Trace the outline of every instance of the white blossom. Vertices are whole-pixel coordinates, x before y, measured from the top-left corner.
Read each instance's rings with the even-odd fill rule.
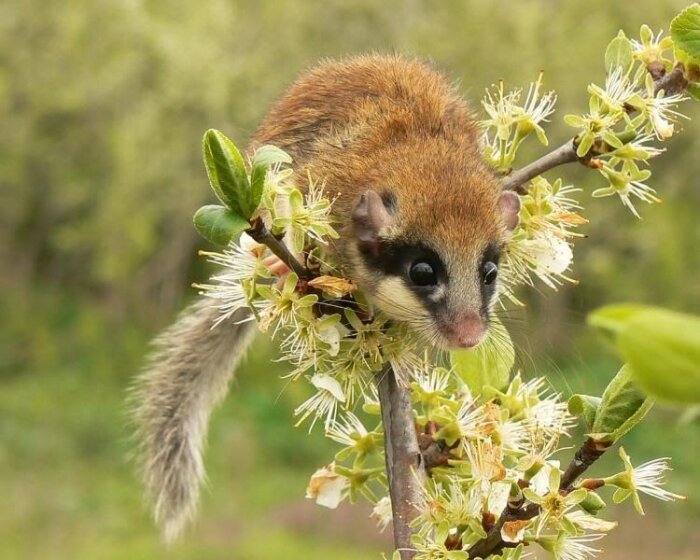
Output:
[[[521,543],[524,539],[526,530],[531,523],[531,520],[515,520],[511,521],[506,521],[501,528],[501,539],[506,543]]]
[[[194,285],[200,289],[200,294],[215,301],[215,307],[221,312],[212,325],[216,326],[230,319],[239,309],[253,306],[257,308],[262,308],[264,303],[251,301],[251,294],[246,292],[244,282],[259,277],[264,278],[268,276],[263,261],[266,249],[263,245],[258,244],[251,238],[247,234],[243,233],[237,243],[233,242],[221,253],[201,251],[200,254],[208,257],[209,262],[219,266],[222,270],[211,278],[211,283]],[[244,321],[252,319],[254,315],[245,315]]]
[[[304,422],[312,414],[315,418],[311,425],[312,428],[316,419],[323,418],[327,430],[333,423],[337,412],[338,404],[345,402],[345,396],[342,387],[338,381],[329,375],[325,374],[316,374],[311,377],[310,382],[318,390],[315,394],[296,409],[293,414],[300,417],[297,426]]]
[[[459,425],[461,436],[467,438],[478,438],[483,432],[487,419],[484,408],[472,399],[465,399],[462,403],[456,417],[457,424]]]
[[[521,243],[523,252],[527,253],[529,262],[534,273],[540,277],[546,284],[551,285],[551,277],[562,275],[570,266],[573,259],[573,253],[571,247],[568,242],[554,235],[549,235],[541,234],[531,239],[523,240]]]
[[[595,557],[601,552],[600,549],[594,548],[591,544],[601,539],[604,535],[595,533],[580,535],[569,535],[562,530],[557,537],[539,538],[537,542],[553,554],[555,560],[587,560]]]
[[[335,509],[347,494],[349,484],[349,480],[345,477],[335,472],[335,463],[332,463],[327,466],[319,469],[311,476],[306,492],[306,498],[315,500],[317,504],[331,509]]]
[[[669,458],[661,458],[650,461],[638,467],[633,467],[629,456],[621,446],[619,453],[624,465],[625,470],[604,480],[606,484],[610,484],[618,487],[613,498],[617,504],[631,496],[635,507],[640,514],[645,514],[639,496],[640,492],[663,501],[672,501],[678,499],[684,499],[686,497],[669,492],[662,487],[665,482],[665,474],[672,469],[668,464]]]
[[[366,437],[369,433],[360,420],[351,412],[347,412],[344,416],[341,422],[334,422],[327,432],[327,436],[331,439],[344,446],[349,447],[355,446],[358,440]]]
[[[377,523],[382,533],[393,520],[391,501],[389,497],[385,496],[378,501],[373,508],[371,516],[377,519]]]
[[[681,102],[687,99],[683,93],[666,96],[664,91],[655,92],[655,84],[651,75],[647,75],[646,82],[647,95],[641,108],[642,113],[648,118],[654,132],[659,140],[665,140],[674,135],[674,122],[679,118],[688,118],[674,108]]]
[[[660,458],[648,462],[632,470],[632,481],[635,488],[639,491],[663,501],[672,501],[683,497],[665,490],[662,486],[665,482],[665,472],[672,470],[668,464],[669,458]]]
[[[464,444],[465,454],[470,465],[471,469],[471,476],[474,480],[482,482],[482,488],[489,488],[489,483],[505,479],[506,474],[506,470],[503,464],[503,454],[501,448],[493,443],[489,440],[477,440],[468,442]]]
[[[333,227],[333,220],[331,212],[333,202],[324,196],[324,190],[323,185],[313,180],[309,177],[306,195],[302,194],[299,190],[293,189],[288,193],[284,210],[280,208],[278,203],[277,215],[273,221],[273,227],[286,231],[287,241],[293,251],[300,252],[304,250],[307,238],[316,243],[325,244],[328,238],[337,239],[338,234]]]
[[[655,196],[656,192],[653,188],[644,183],[651,175],[650,170],[629,169],[623,168],[619,170],[606,165],[600,171],[608,180],[610,186],[594,190],[592,194],[593,197],[602,197],[618,195],[623,204],[638,218],[640,217],[632,201],[632,196],[646,203],[659,203],[662,201]]]
[[[627,71],[618,65],[606,78],[605,87],[601,88],[595,84],[591,84],[588,89],[589,93],[597,97],[606,106],[609,111],[621,113],[625,110],[625,104],[629,102],[631,98],[637,94],[638,87],[636,83],[629,78]]]

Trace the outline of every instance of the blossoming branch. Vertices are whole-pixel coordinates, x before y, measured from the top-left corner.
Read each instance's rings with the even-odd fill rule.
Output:
[[[582,560],[599,554],[601,538],[617,524],[598,516],[607,506],[603,493],[612,488],[615,504],[630,499],[642,514],[641,494],[667,501],[681,498],[663,487],[669,459],[657,459],[636,467],[621,447],[622,471],[605,476],[581,477],[609,449],[644,417],[653,402],[638,389],[631,369],[623,366],[600,397],[574,394],[567,402],[541,378],[525,381],[518,371],[511,377],[515,354],[508,332],[496,317],[487,341],[474,350],[446,353],[434,350],[424,333],[389,320],[344,275],[331,250],[334,238],[333,201],[317,178],[308,175],[303,185],[295,182],[289,155],[271,145],[260,148],[246,165],[233,143],[217,130],[205,134],[204,153],[211,184],[223,205],[203,207],[195,216],[195,226],[207,238],[227,247],[222,251],[202,253],[221,270],[198,288],[220,312],[214,326],[230,319],[241,308],[280,344],[281,359],[291,363],[290,380],[308,383],[313,395],[296,408],[297,424],[321,425],[327,437],[340,446],[338,453],[312,475],[306,497],[332,509],[344,500],[368,499],[381,528],[393,524],[397,546],[395,558],[437,559],[496,558],[519,560],[527,546],[537,545],[557,559]],[[520,222],[506,247],[500,299],[519,303],[518,290],[540,282],[554,290],[562,281],[572,282],[573,244],[587,220],[582,214],[581,189],[540,175],[563,163],[579,161],[599,173],[605,185],[592,191],[594,197],[616,196],[638,217],[637,203],[661,200],[649,184],[649,162],[664,151],[658,144],[678,132],[679,105],[700,88],[697,43],[700,33],[700,6],[696,4],[675,18],[671,38],[642,27],[639,39],[628,39],[622,31],[606,48],[604,85],[590,84],[588,111],[564,117],[577,134],[563,146],[514,172],[520,146],[531,136],[548,145],[544,124],[554,115],[555,92],[542,92],[542,75],[526,90],[506,91],[502,82],[488,90],[484,99],[483,142],[486,160],[504,177],[504,185],[521,193]],[[570,463],[561,463],[561,451],[569,446],[571,430],[578,423],[585,423],[587,435]],[[410,463],[410,451],[419,454],[419,464]]]

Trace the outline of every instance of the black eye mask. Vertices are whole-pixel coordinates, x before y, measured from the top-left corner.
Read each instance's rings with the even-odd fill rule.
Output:
[[[422,302],[425,307],[432,312],[438,311],[440,307],[445,305],[443,297],[439,302],[428,296],[434,295],[436,287],[449,285],[449,279],[445,265],[439,255],[424,244],[395,241],[381,240],[375,250],[361,252],[368,268],[378,272],[385,276],[401,277],[405,284]],[[485,249],[478,270],[481,300],[480,310],[486,315],[496,292],[500,249],[496,244],[491,244]]]
[[[412,265],[421,262],[429,263],[439,283],[445,283],[447,279],[445,268],[439,256],[432,250],[421,244],[411,244],[399,241],[393,241],[381,240],[378,255],[371,252],[361,252],[369,268],[379,271],[388,276],[397,276],[406,278]]]
[[[398,241],[390,241],[382,240],[377,252],[371,251],[361,252],[368,268],[378,272],[385,276],[394,276],[402,279],[408,289],[412,291],[423,303],[428,310],[435,311],[440,305],[428,297],[435,292],[436,287],[448,284],[448,277],[446,269],[442,261],[435,251],[422,244],[415,244]]]

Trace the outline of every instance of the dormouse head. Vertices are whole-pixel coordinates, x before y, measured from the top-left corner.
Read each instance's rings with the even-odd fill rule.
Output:
[[[485,172],[465,177],[462,184],[427,184],[410,177],[411,185],[389,184],[366,190],[355,202],[353,213],[354,263],[360,285],[372,298],[375,305],[395,320],[407,322],[426,339],[445,348],[472,348],[486,337],[492,307],[498,290],[500,257],[505,243],[518,222],[520,203],[518,195],[510,191],[501,191],[496,179]],[[446,181],[455,176],[447,173]]]

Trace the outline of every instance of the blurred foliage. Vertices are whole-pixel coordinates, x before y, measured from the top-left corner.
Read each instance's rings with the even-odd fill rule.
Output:
[[[593,312],[589,317],[589,324],[603,330],[613,339],[617,352],[633,372],[642,388],[651,396],[667,403],[692,407],[689,413],[693,414],[693,405],[700,405],[700,317],[649,306],[617,304],[603,307]]]
[[[510,85],[525,85],[544,69],[546,88],[557,89],[560,102],[548,134],[553,146],[568,137],[560,116],[583,106],[588,81],[602,81],[604,47],[620,27],[635,37],[642,22],[660,30],[687,2],[676,0],[605,2],[601,0],[447,1],[259,1],[71,0],[48,2],[10,0],[0,6],[0,258],[5,264],[0,280],[0,410],[0,494],[6,499],[0,515],[0,558],[163,558],[141,502],[140,489],[124,459],[129,447],[122,404],[129,379],[139,367],[149,339],[193,293],[188,284],[207,275],[195,251],[203,244],[190,223],[193,210],[213,200],[200,158],[200,137],[206,129],[216,126],[242,146],[273,101],[302,69],[323,58],[377,50],[428,56],[455,79],[476,108],[484,88],[501,77]],[[564,390],[594,392],[615,372],[616,362],[582,328],[585,311],[611,301],[646,302],[692,312],[700,312],[700,237],[698,168],[700,110],[693,106],[685,130],[654,164],[654,183],[665,204],[642,208],[644,221],[637,221],[620,205],[585,197],[589,239],[578,242],[575,275],[582,285],[531,296],[527,313],[516,312],[509,324],[522,349],[520,360],[530,374],[548,374]],[[269,367],[269,348],[261,342],[241,376],[233,396],[215,418],[209,462],[213,479],[198,532],[167,557],[264,559],[283,554],[291,558],[365,558],[382,543],[366,538],[374,531],[370,522],[295,507],[310,469],[331,455],[323,442],[292,429],[290,411],[301,399],[297,387],[285,388]],[[675,415],[659,411],[627,443],[640,456],[673,455],[678,469],[675,490],[698,494],[695,449],[700,440],[697,424],[677,429]],[[597,175],[573,166],[564,173],[588,192],[601,185]],[[354,532],[334,529],[333,518],[358,527]]]

